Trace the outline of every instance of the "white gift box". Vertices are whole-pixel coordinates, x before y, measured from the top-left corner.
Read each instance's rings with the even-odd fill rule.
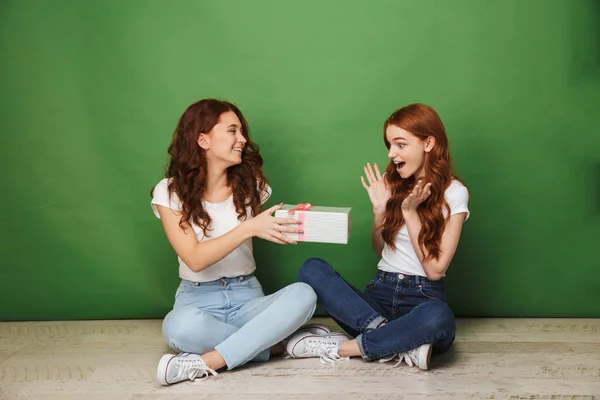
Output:
[[[313,242],[326,243],[347,244],[350,235],[351,227],[351,208],[338,207],[313,206],[308,203],[303,203],[296,205],[283,204],[283,207],[275,212],[275,217],[280,218],[293,218],[302,221],[297,228],[304,233],[292,233],[282,232],[287,236],[296,241],[301,242]]]

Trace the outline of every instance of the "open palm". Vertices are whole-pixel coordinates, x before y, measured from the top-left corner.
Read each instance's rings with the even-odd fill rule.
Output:
[[[403,211],[412,211],[416,210],[418,206],[422,204],[431,194],[431,183],[424,184],[420,179],[411,192],[403,201],[401,207]]]
[[[361,179],[363,186],[367,192],[374,209],[380,211],[384,211],[388,200],[391,196],[391,191],[385,177],[381,175],[380,171],[376,163],[374,164],[375,172],[369,162],[364,168],[367,181],[361,175]]]

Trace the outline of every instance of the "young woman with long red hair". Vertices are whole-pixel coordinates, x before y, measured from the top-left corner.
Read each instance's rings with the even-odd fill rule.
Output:
[[[361,180],[373,206],[372,246],[380,259],[375,277],[362,292],[350,285],[324,260],[311,258],[302,265],[298,281],[310,284],[317,294],[319,303],[354,340],[329,334],[326,341],[323,336],[308,332],[300,332],[292,336],[287,345],[287,352],[294,357],[320,356],[323,362],[332,362],[352,356],[361,356],[365,361],[379,360],[383,362],[395,359],[425,370],[429,368],[431,354],[444,352],[451,347],[455,337],[455,318],[446,301],[443,279],[457,248],[463,224],[469,216],[467,188],[457,179],[452,170],[448,141],[444,126],[435,110],[425,104],[411,104],[394,112],[384,123],[384,140],[390,161],[383,176],[377,165],[366,164]]]
[[[251,361],[267,361],[271,355],[284,353],[283,342],[312,316],[316,306],[316,295],[311,287],[303,283],[294,283],[269,296],[265,295],[254,273],[256,266],[252,250],[252,238],[257,237],[281,244],[296,243],[281,232],[298,232],[297,221],[290,218],[274,218],[271,214],[282,206],[277,205],[263,212],[262,206],[272,192],[261,169],[263,161],[258,147],[250,138],[248,124],[238,107],[230,103],[213,99],[204,99],[189,106],[179,120],[169,150],[170,159],[165,177],[153,188],[151,204],[155,215],[160,218],[168,239],[178,256],[180,283],[175,295],[175,304],[163,321],[162,331],[166,342],[180,354],[165,354],[158,364],[157,381],[164,385],[217,374],[217,370],[225,367],[231,369]],[[313,332],[329,332],[328,328],[315,326],[303,329]]]

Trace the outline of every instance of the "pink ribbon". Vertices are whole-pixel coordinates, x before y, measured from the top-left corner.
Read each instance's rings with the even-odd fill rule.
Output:
[[[307,211],[311,208],[314,207],[309,203],[299,203],[295,208],[288,211],[288,214],[292,215],[296,212],[294,211]]]
[[[311,210],[309,209],[313,207],[310,203],[299,203],[295,208],[288,211],[289,216],[290,215],[294,215],[295,212],[298,211],[298,221],[300,221],[298,225],[299,229],[298,236],[298,240],[296,241],[303,242],[304,240],[304,235],[303,226],[305,218],[305,211]]]

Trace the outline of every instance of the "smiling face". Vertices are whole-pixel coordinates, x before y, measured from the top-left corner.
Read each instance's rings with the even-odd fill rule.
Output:
[[[389,125],[386,129],[386,140],[389,147],[388,156],[395,165],[397,171],[401,178],[406,179],[414,175],[418,179],[423,177],[424,173],[424,165],[427,153],[431,151],[435,142],[434,137],[429,137],[424,140],[422,140],[408,131],[394,125]]]
[[[225,168],[242,163],[242,156],[247,140],[243,131],[242,124],[236,114],[232,111],[227,111],[220,115],[218,123],[212,128],[210,132],[199,134],[198,143],[206,152],[207,159],[210,164],[224,164]]]

